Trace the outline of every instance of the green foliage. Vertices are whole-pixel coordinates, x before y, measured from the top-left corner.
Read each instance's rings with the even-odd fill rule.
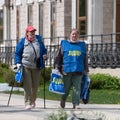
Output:
[[[98,73],[96,74],[90,74],[90,80],[91,78],[90,85],[90,89],[120,89],[120,78],[112,76],[108,74],[102,74]],[[14,86],[22,87],[23,85],[23,83],[20,83],[20,84],[14,81],[14,79],[15,73],[11,70],[9,65],[4,63],[0,63],[0,82],[3,82],[1,83],[5,82],[9,83],[10,86],[14,84]],[[40,81],[40,85],[43,85],[44,83],[44,79],[45,81],[45,82],[50,83],[50,76],[52,67],[46,67],[46,68],[41,70]]]
[[[13,80],[13,78],[14,74],[12,70],[11,70],[9,65],[4,63],[0,63],[0,82],[5,83],[3,82],[7,82],[10,83],[8,82]]]
[[[45,87],[45,92],[46,99],[56,100],[60,100],[61,99],[61,95],[60,94],[56,94],[49,91],[49,86],[50,82],[47,82],[46,81],[45,86],[43,85],[45,84],[40,85],[40,86],[38,90],[37,96],[41,97],[39,98],[44,98],[44,87]]]
[[[11,83],[14,79],[14,72],[12,70],[8,69],[4,71],[3,76],[5,80],[7,83]]]
[[[90,89],[120,89],[120,78],[112,76],[108,74],[103,74],[97,73],[99,74],[90,74],[90,78],[91,80],[90,85]],[[51,81],[50,80],[50,76],[52,67],[48,67],[44,69],[41,71],[40,85],[41,84],[45,83],[44,82],[44,80],[47,82]]]
[[[5,63],[1,63],[1,65],[0,65],[2,68],[9,69],[10,66],[9,65]]]
[[[50,76],[52,67],[46,67],[46,68],[41,70],[40,83],[41,84],[45,83],[43,82],[45,81],[43,80],[48,81],[50,80]]]
[[[90,95],[89,102],[91,104],[120,104],[120,94],[119,90],[114,90],[108,89],[110,90],[104,89],[93,89],[90,91]],[[61,99],[61,95],[50,92],[49,92],[48,88],[49,84],[47,83],[46,82],[45,89],[45,99],[48,100],[46,99],[51,100],[56,100],[60,101]],[[40,98],[44,99],[44,85],[41,85],[39,88],[38,92],[37,97]],[[71,98],[72,94],[72,92],[71,90],[68,96],[67,101],[67,102],[71,102],[72,96]],[[22,91],[23,92],[19,91],[13,91],[14,94],[18,94],[22,95],[25,93]],[[6,92],[9,93],[9,92],[10,91]],[[82,101],[81,102],[82,104]]]
[[[58,113],[52,113],[47,116],[46,120],[67,120],[67,114],[65,110],[64,109],[60,109],[59,111],[58,109]]]
[[[91,89],[120,89],[120,78],[112,76],[111,76],[108,74],[101,74],[97,73],[99,74],[91,74],[90,77],[91,81],[90,86]]]
[[[120,104],[120,94],[119,90],[114,90],[108,89],[110,90],[104,89],[97,90],[99,89],[95,90],[97,89],[92,89],[90,93],[89,103],[92,104]]]
[[[53,112],[48,115],[45,119],[46,120],[69,120],[67,119],[72,120],[88,120],[90,116],[90,119],[92,117],[93,119],[93,114],[92,116],[90,112],[90,115],[89,112],[87,113],[88,112],[84,113],[82,111],[78,114],[77,114],[72,111],[70,111],[72,112],[67,115],[66,111],[63,109],[61,109],[57,111],[59,113],[55,113],[56,111],[53,113]],[[94,113],[93,111],[94,117],[95,115],[96,120],[105,120],[106,118],[105,114],[104,114],[100,112],[98,113],[99,112]],[[87,117],[84,118],[83,116],[84,116],[87,114],[88,117],[86,118]],[[81,117],[83,118],[79,117],[79,115],[82,116],[80,115],[84,115]]]
[[[91,78],[90,85],[90,98],[89,102],[92,103],[101,104],[120,104],[120,99],[119,101],[120,95],[119,91],[120,87],[120,78],[111,76],[112,75],[106,74],[90,74],[90,80]],[[46,83],[45,86],[45,91],[46,99],[56,100],[60,100],[61,99],[61,95],[56,94],[49,92],[48,88],[49,86],[50,80],[50,76],[52,67],[47,67],[46,69],[45,67],[45,72],[43,68],[43,70],[41,70],[41,78],[40,80],[41,84],[38,91],[38,97],[40,98],[44,98],[44,79]],[[6,82],[10,84],[8,85],[13,85],[14,83],[14,86],[22,87],[23,83],[19,84],[14,81],[14,76],[15,74],[11,69],[9,65],[0,63],[0,82]],[[48,120],[56,120],[57,116],[61,113],[61,112],[57,114],[53,114],[52,113],[51,118],[54,116],[55,119],[47,119]],[[68,97],[67,101],[71,101],[71,97],[72,93],[71,91]],[[65,119],[59,118],[57,120],[63,120]]]
[[[15,74],[11,69],[9,65],[4,63],[0,63],[0,82],[2,83],[6,82],[10,84],[8,85],[11,86],[13,85],[17,87],[23,87],[23,83],[18,83],[15,81],[14,80]],[[47,67],[49,68],[42,69],[41,72],[40,80],[40,84],[43,84],[45,79],[45,81],[48,81],[50,80],[51,67]]]
[[[14,81],[15,74],[12,70],[9,65],[4,63],[0,63],[0,82],[3,83],[5,82],[9,84],[9,86],[13,86],[12,85],[19,87],[22,87],[22,83],[20,84]]]

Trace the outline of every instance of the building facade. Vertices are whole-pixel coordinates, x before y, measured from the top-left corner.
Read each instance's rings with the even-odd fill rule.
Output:
[[[51,38],[68,36],[72,28],[77,28],[79,31],[80,35],[92,35],[109,34],[113,33],[120,32],[120,21],[119,23],[120,17],[120,0],[0,0],[0,39],[1,41],[8,40],[18,40],[25,35],[25,30],[26,26],[30,24],[34,26],[37,30],[37,34],[41,34],[44,38],[51,37]],[[50,40],[46,40],[44,44],[51,44],[51,40],[52,42],[52,44],[56,44],[56,39],[52,39]],[[120,42],[119,35],[117,35],[114,39],[115,42]],[[86,41],[90,43],[92,39],[88,37],[87,36]]]

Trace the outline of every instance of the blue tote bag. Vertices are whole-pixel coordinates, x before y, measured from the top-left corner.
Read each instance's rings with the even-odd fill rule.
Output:
[[[21,83],[22,81],[22,77],[23,73],[22,70],[22,66],[20,66],[20,68],[15,74],[15,80],[17,83]]]
[[[90,83],[90,79],[89,75],[85,75],[85,73],[82,78],[81,88],[81,92],[80,97],[85,105],[86,104],[87,104],[89,100],[89,96],[90,90],[89,89]]]
[[[54,69],[52,69],[51,78],[50,80],[49,91],[57,94],[65,94],[64,88],[64,84],[62,78],[62,76],[58,70]]]

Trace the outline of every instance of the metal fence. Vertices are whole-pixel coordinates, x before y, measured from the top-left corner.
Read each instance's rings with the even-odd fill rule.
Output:
[[[98,67],[105,68],[109,68],[107,67],[114,68],[120,67],[120,47],[115,47],[113,47],[118,45],[120,46],[120,43],[118,42],[116,43],[108,43],[94,44],[90,44],[87,46],[91,49],[88,51],[88,56],[89,60],[88,58],[89,66],[90,66],[94,68]]]
[[[80,40],[84,41],[87,43],[87,47],[88,59],[89,67],[90,67],[97,68],[95,67],[108,68],[106,67],[115,68],[120,67],[120,42],[116,42],[117,37],[120,35],[120,33],[111,33],[113,34],[95,35],[80,36]],[[13,61],[14,55],[14,53],[17,42],[17,40],[4,40],[4,42],[1,42],[0,47],[0,60],[2,63],[6,63],[10,65],[11,65],[15,62]],[[47,65],[45,66],[53,66],[55,58],[57,54],[59,48],[59,44],[62,39],[66,39],[66,37],[56,37],[54,38],[43,38],[43,40],[47,49],[48,53],[48,59],[45,64]]]

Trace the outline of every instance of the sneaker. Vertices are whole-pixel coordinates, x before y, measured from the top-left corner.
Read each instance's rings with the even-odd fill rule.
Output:
[[[27,105],[26,104],[25,109],[28,110],[32,109],[32,106],[31,105]]]
[[[65,101],[63,100],[61,100],[60,104],[61,108],[65,108]]]
[[[35,108],[36,104],[34,103],[32,103],[31,106],[31,108]]]
[[[73,105],[73,109],[80,109],[80,106],[78,105]]]

